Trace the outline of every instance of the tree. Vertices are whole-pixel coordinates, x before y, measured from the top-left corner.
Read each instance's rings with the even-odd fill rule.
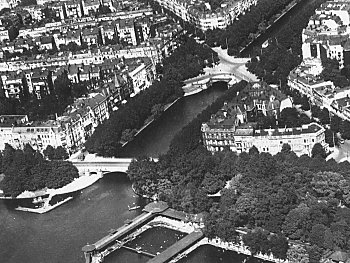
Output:
[[[98,9],[98,14],[102,15],[104,14],[108,14],[112,12],[109,7],[104,5],[100,5]]]
[[[55,149],[50,145],[49,145],[45,148],[47,149],[44,149],[43,153],[46,158],[50,160],[53,160],[55,155]]]
[[[274,257],[281,259],[286,259],[287,257],[287,252],[289,247],[288,242],[288,241],[285,236],[279,235],[274,234],[270,236],[270,240],[269,241],[271,249],[271,253],[272,253]]]
[[[299,119],[299,115],[298,111],[294,108],[286,108],[281,111],[281,112],[279,120],[279,127],[296,127],[300,125]]]
[[[79,98],[88,93],[87,84],[85,83],[73,83],[72,86],[72,96],[75,98]]]
[[[282,147],[281,152],[287,154],[285,153],[290,153],[291,151],[291,146],[289,144],[285,143],[282,145]]]
[[[260,252],[266,255],[269,251],[268,244],[268,232],[264,230],[261,228],[257,228],[255,229],[246,233],[248,234],[243,235],[243,241],[245,245],[249,247],[249,249],[253,255],[258,253]]]
[[[340,123],[339,130],[341,134],[342,138],[347,140],[350,139],[350,122],[346,120],[344,120]]]
[[[290,263],[309,263],[309,256],[307,251],[304,247],[303,245],[297,245],[295,244],[290,247],[289,248],[287,252],[287,258]]]
[[[122,139],[120,139],[122,143],[127,142],[129,142],[133,140],[135,135],[137,131],[134,128],[133,130],[129,129],[125,129],[122,133],[121,138]]]
[[[54,160],[64,160],[68,159],[69,156],[66,150],[62,146],[58,146],[54,151]]]
[[[333,147],[339,145],[338,138],[335,133],[331,130],[330,129],[326,129],[325,132],[325,142],[329,144],[330,147]]]
[[[312,188],[315,193],[316,197],[323,199],[328,200],[335,198],[344,202],[347,204],[350,203],[350,184],[348,180],[344,178],[344,176],[338,173],[325,171],[323,172],[318,172],[314,177],[311,183]]]
[[[284,234],[291,239],[302,239],[307,233],[309,228],[309,224],[310,216],[309,209],[306,204],[301,204],[296,208],[291,210],[287,215],[285,219],[285,221],[282,227],[283,231]]]
[[[58,97],[60,103],[63,103],[63,109],[67,104],[67,99],[71,97],[72,95],[72,88],[71,81],[69,80],[67,71],[65,71],[55,79],[54,84],[54,88],[55,92]]]
[[[26,77],[25,76],[24,74],[22,78],[21,95],[21,99],[23,102],[27,102],[28,101],[30,96],[29,89]]]
[[[324,244],[325,240],[325,235],[326,227],[322,224],[317,224],[313,226],[310,233],[310,240],[311,244],[315,245],[322,248]]]
[[[309,246],[307,249],[309,256],[309,262],[312,263],[319,263],[321,258],[322,258],[322,249],[316,246],[317,245],[311,245],[313,246]]]
[[[258,156],[259,152],[258,150],[257,147],[253,146],[252,146],[249,150],[249,155],[253,155],[257,154]]]
[[[49,175],[47,176],[46,181],[46,186],[49,188],[54,188],[54,189],[62,187],[67,184],[73,181],[74,179],[79,177],[79,173],[77,168],[70,162],[62,161],[52,161],[51,164],[51,171]]]
[[[320,143],[316,143],[313,147],[311,152],[312,158],[316,158],[318,157],[324,159],[325,159],[327,155],[323,147]]]
[[[13,161],[15,153],[15,149],[10,145],[6,143],[5,142],[5,147],[2,154],[3,154],[2,161],[2,170],[5,172],[11,165]]]
[[[213,194],[217,192],[222,189],[225,185],[225,181],[223,177],[218,177],[220,176],[209,172],[207,172],[204,177],[204,181],[203,179],[202,184],[203,189],[206,193]]]

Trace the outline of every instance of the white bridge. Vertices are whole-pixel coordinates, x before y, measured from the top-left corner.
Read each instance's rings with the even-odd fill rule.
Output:
[[[121,172],[126,173],[131,162],[134,158],[108,158],[99,157],[91,159],[85,161],[75,160],[72,161],[73,165],[78,168],[79,174],[94,173],[102,173]],[[158,161],[158,159],[153,157],[153,161]]]
[[[131,158],[113,158],[109,159],[103,160],[90,161],[92,160],[86,161],[78,161],[76,160],[72,161],[73,165],[78,169],[79,173],[96,173],[103,172],[101,173],[116,172],[121,172],[126,173],[130,164],[133,159]]]

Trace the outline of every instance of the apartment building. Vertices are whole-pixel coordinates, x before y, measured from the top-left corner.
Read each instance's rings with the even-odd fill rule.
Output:
[[[333,82],[329,81],[325,81],[319,77],[319,66],[315,67],[309,60],[310,64],[303,63],[298,67],[292,71],[290,73],[287,79],[288,86],[298,91],[309,98],[311,103],[315,104],[321,107],[325,107],[331,112],[341,118],[350,121],[349,102],[350,91],[348,87],[344,88],[338,88],[334,86]],[[317,64],[316,62],[313,64]]]
[[[195,24],[199,28],[204,31],[211,29],[217,28],[224,29],[236,19],[242,13],[253,5],[256,5],[257,0],[228,0],[223,2],[220,7],[216,10],[211,10],[210,6],[203,1],[199,0],[192,1],[184,0],[153,0],[161,6],[166,9],[170,11],[183,20]]]
[[[291,146],[291,150],[295,152],[299,156],[305,154],[311,156],[312,147],[317,143],[321,143],[327,153],[329,145],[325,142],[325,129],[320,125],[316,123],[311,123],[307,125],[302,125],[302,127],[268,129],[256,129],[253,123],[246,123],[242,125],[238,125],[239,121],[237,116],[228,116],[224,118],[214,120],[212,119],[207,123],[203,123],[201,129],[202,133],[203,143],[207,150],[212,152],[221,151],[227,148],[237,153],[248,152],[250,148],[254,146],[261,152],[265,152],[274,155],[281,151],[283,144],[287,143]]]
[[[350,9],[350,3],[345,1],[328,1],[323,4],[316,10],[314,15],[310,19],[307,27],[303,30],[302,37],[303,45],[302,43],[303,59],[314,58],[325,58],[336,59],[339,63],[341,68],[348,65],[350,56],[349,50],[350,42],[350,27],[349,23],[350,19],[349,13]]]
[[[54,147],[63,146],[64,143],[62,129],[59,124],[53,121],[39,122],[29,122],[27,115],[0,115],[0,150],[4,149],[6,143],[10,145],[15,148],[23,148],[25,144],[29,144],[36,150],[43,150],[49,145]]]
[[[69,106],[63,116],[59,117],[55,121],[37,122],[29,122],[27,116],[0,116],[0,150],[4,149],[6,142],[15,148],[23,148],[25,144],[30,144],[36,150],[42,151],[49,145],[55,147],[62,146],[71,151],[80,147],[84,144],[88,137],[91,136],[98,124],[109,118],[108,103],[107,97],[99,93],[94,93],[85,98],[77,99],[74,104]]]
[[[268,129],[257,129],[256,117],[260,114],[267,116],[273,116],[278,120],[280,111],[285,108],[292,106],[290,99],[286,97],[278,90],[262,82],[249,84],[230,102],[225,102],[222,108],[215,114],[213,114],[208,122],[202,124],[201,128],[203,143],[210,152],[222,151],[225,147],[238,153],[247,152],[253,146],[257,147],[260,152],[267,152],[272,154],[276,154],[281,150],[284,143],[288,143],[294,152],[299,155],[306,154],[310,155],[313,147],[316,143],[320,143],[328,152],[328,146],[325,142],[324,128],[315,122],[301,127]]]

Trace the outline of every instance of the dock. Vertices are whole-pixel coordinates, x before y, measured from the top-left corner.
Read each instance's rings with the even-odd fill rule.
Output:
[[[191,233],[180,240],[174,244],[152,259],[147,262],[148,263],[163,263],[167,262],[180,253],[197,242],[202,238],[204,234],[201,230],[198,230]]]
[[[134,219],[130,224],[122,226],[123,227],[118,228],[116,232],[104,237],[98,241],[94,244],[94,248],[95,250],[99,250],[105,247],[119,238],[131,231],[139,227],[139,226],[144,224],[144,223],[155,216],[151,213],[144,213]]]
[[[82,249],[84,253],[86,263],[97,262],[102,262],[103,258],[117,249],[124,248],[137,253],[145,255],[152,258],[148,263],[165,263],[179,254],[203,238],[203,232],[198,229],[183,238],[165,250],[161,253],[157,255],[144,251],[140,248],[134,248],[127,246],[117,239],[123,238],[126,235],[139,228],[157,216],[162,216],[184,222],[189,221],[193,223],[200,223],[202,220],[202,215],[192,215],[190,219],[188,214],[177,211],[168,207],[168,205],[164,202],[153,202],[144,207],[143,213],[116,230],[111,231],[110,234],[104,237],[93,244],[84,246]]]
[[[49,204],[43,206],[43,207],[38,208],[34,208],[22,207],[20,206],[16,208],[14,209],[20,211],[35,213],[40,214],[46,213],[65,203],[72,199],[73,199],[73,197],[69,197],[53,205],[49,205]]]

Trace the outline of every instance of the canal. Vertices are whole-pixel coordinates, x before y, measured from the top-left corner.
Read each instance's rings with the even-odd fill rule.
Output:
[[[128,211],[128,205],[145,205],[145,200],[136,196],[132,191],[130,183],[125,174],[109,174],[92,186],[76,194],[73,200],[46,214],[40,215],[15,211],[13,205],[0,200],[0,262],[13,263],[73,263],[84,262],[81,248],[89,242],[94,242],[101,238],[111,229],[122,225],[125,220],[133,218],[139,214],[140,210]],[[173,136],[178,131],[226,90],[223,86],[217,86],[201,93],[181,99],[158,120],[141,133],[136,139],[127,146],[126,153],[129,157],[133,156],[146,155],[155,157],[166,152]],[[231,261],[226,257],[231,253],[222,253],[222,250],[210,247],[200,247],[181,262],[199,263],[228,262],[241,263],[243,259],[239,255]],[[290,13],[282,19],[265,34],[256,40],[245,52],[250,53],[254,46],[260,46],[267,39],[279,32],[285,23],[308,4],[315,0],[302,0],[300,4]],[[141,263],[145,260],[137,255],[132,258],[127,258],[125,262],[132,263]]]
[[[126,219],[131,219],[140,214],[139,210],[129,211],[127,206],[144,205],[145,200],[136,196],[132,191],[130,183],[125,174],[110,174],[90,187],[76,194],[73,200],[46,214],[39,215],[14,210],[14,205],[0,200],[0,262],[9,263],[73,263],[84,262],[83,254],[80,249],[89,242],[95,242],[106,234],[110,229],[120,227]],[[130,155],[145,154],[152,156],[156,156],[167,151],[171,138],[179,130],[226,90],[225,85],[219,85],[196,95],[183,98],[172,108],[165,112],[161,118],[150,126],[132,143],[128,149]],[[131,259],[125,262],[136,263],[143,262],[143,258],[138,262]],[[137,144],[141,145],[138,151]]]
[[[261,48],[261,45],[267,40],[271,38],[276,36],[284,27],[284,26],[307,6],[316,1],[314,0],[300,0],[298,4],[291,9],[288,13],[281,18],[274,24],[256,39],[242,51],[241,56],[244,57],[254,56],[254,49],[259,48]]]

